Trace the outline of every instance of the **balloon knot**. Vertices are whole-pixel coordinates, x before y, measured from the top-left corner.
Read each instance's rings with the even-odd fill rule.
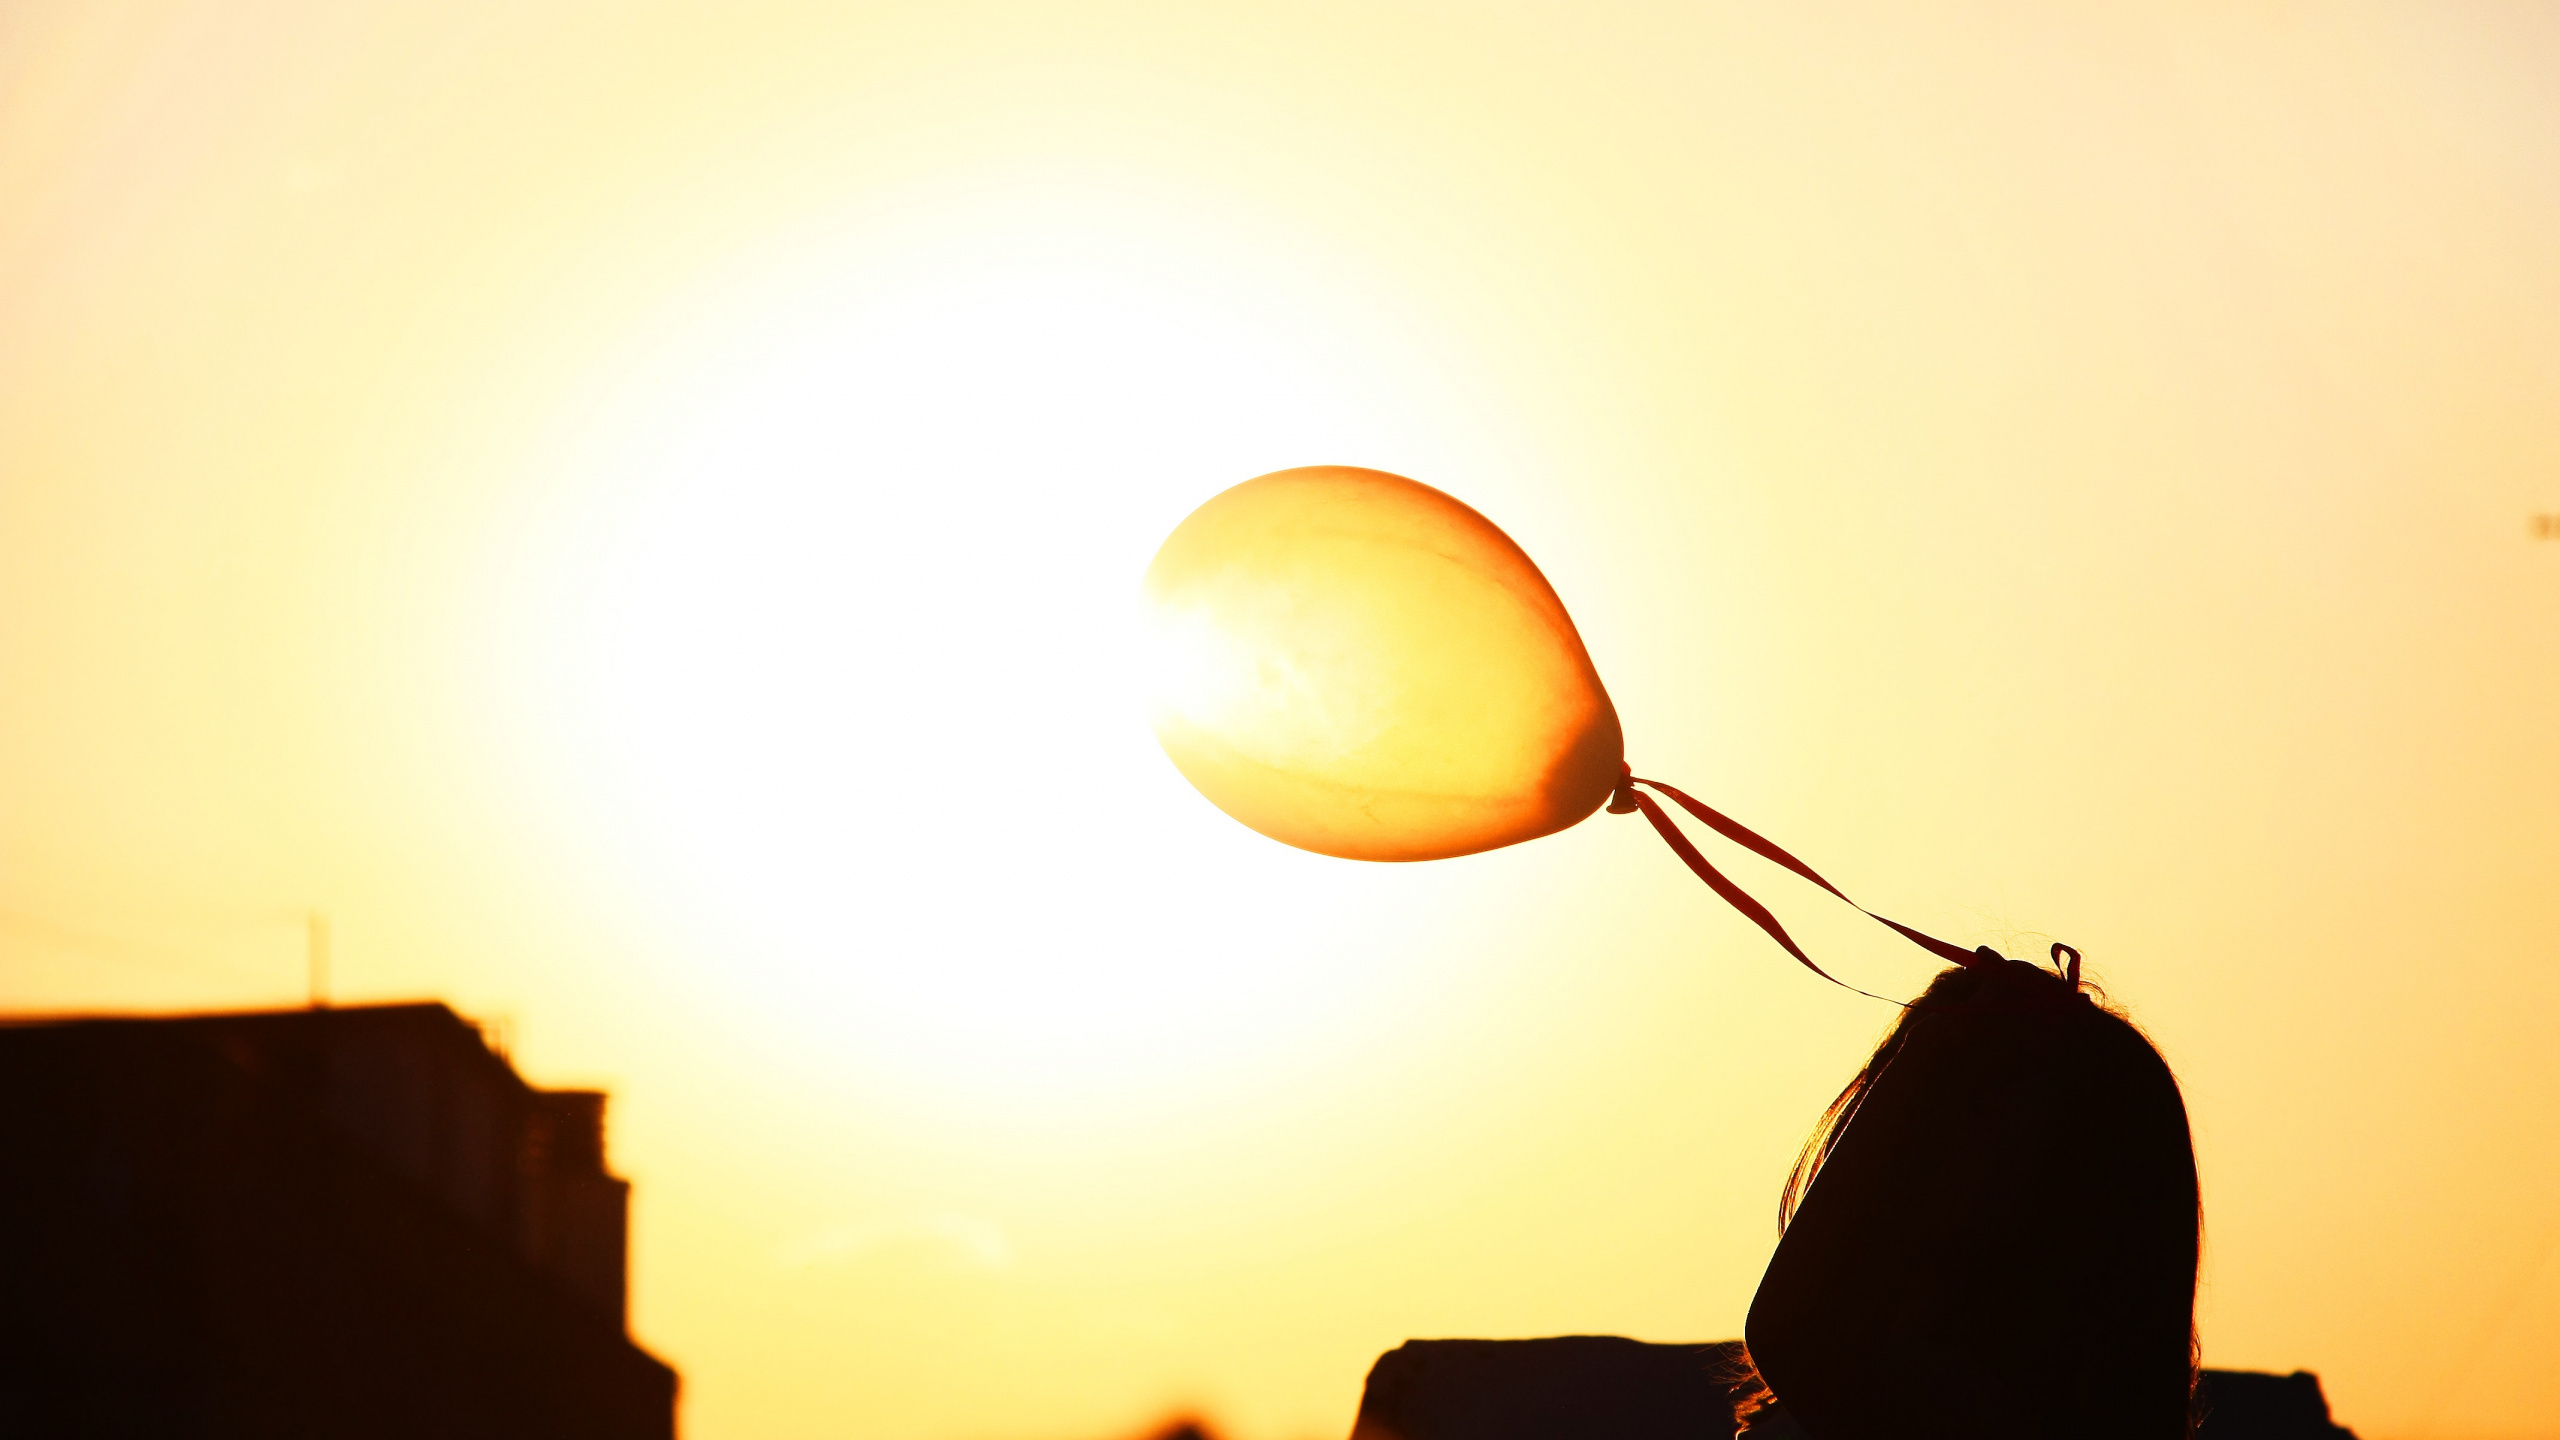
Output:
[[[1622,777],[1613,792],[1607,807],[1608,813],[1617,814],[1634,813],[1641,808],[1636,796],[1631,766],[1622,763]]]

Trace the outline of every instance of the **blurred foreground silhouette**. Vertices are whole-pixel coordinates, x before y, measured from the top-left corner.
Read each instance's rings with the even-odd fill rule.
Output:
[[[1749,1396],[1743,1343],[1657,1344],[1600,1335],[1526,1340],[1414,1340],[1382,1355],[1369,1374],[1351,1440],[1721,1440],[1735,1432],[1735,1405]],[[2333,1424],[2316,1377],[2304,1371],[2284,1376],[2207,1369],[2199,1385],[2197,1440],[2353,1440],[2351,1432]],[[1805,1433],[1772,1416],[1755,1420],[1752,1435],[1798,1436]]]
[[[598,1440],[671,1438],[677,1376],[624,1333],[627,1184],[604,1169],[601,1093],[534,1090],[450,1008],[428,1003],[286,1012],[22,1022],[0,1027],[0,1437],[593,1437]]]
[[[22,1437],[446,1437],[672,1440],[676,1375],[624,1332],[627,1184],[605,1170],[601,1093],[534,1090],[456,1013],[431,1003],[345,1009],[0,1023],[0,1440]],[[1351,1440],[1697,1440],[1732,1435],[1750,1373],[1741,1342],[1658,1344],[1602,1335],[1526,1340],[1414,1340],[1384,1354],[1370,1370]],[[2330,1420],[2316,1376],[2204,1371],[2197,1440],[2353,1440]],[[1153,1440],[1211,1440],[1203,1424],[1181,1419]],[[1752,1434],[1801,1434],[1764,1414]]]

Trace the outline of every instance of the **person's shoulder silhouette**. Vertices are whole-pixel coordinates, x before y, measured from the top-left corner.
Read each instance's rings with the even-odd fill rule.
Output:
[[[1747,1346],[1764,1382],[1814,1440],[2044,1440],[2174,1440],[2188,1434],[2200,1209],[2188,1120],[2171,1071],[2135,1026],[2058,976],[2023,962],[2003,961],[1942,972],[1831,1108],[1789,1184],[1782,1237],[1747,1318]]]

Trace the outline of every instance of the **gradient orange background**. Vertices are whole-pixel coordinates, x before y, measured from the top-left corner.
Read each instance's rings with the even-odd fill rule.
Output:
[[[305,911],[333,918],[340,1000],[437,995],[502,1026],[534,1079],[612,1086],[615,1160],[636,1182],[635,1331],[683,1369],[691,1437],[1102,1438],[1189,1406],[1242,1440],[1341,1435],[1369,1359],[1409,1335],[1737,1334],[1793,1147],[1888,1016],[1799,972],[1626,819],[1433,866],[1371,867],[1285,851],[1211,810],[1153,749],[1127,669],[1135,583],[1161,536],[1217,489],[1283,465],[1368,464],[1447,488],[1506,526],[1564,596],[1626,721],[1632,759],[1773,834],[1886,914],[2027,955],[2063,937],[2153,1032],[2188,1086],[2207,1193],[2207,1363],[2322,1372],[2340,1418],[2371,1440],[2559,1435],[2560,545],[2532,538],[2560,489],[2560,11],[2493,5],[1792,7],[1449,4],[275,4],[16,3],[0,17],[0,1002],[17,1011],[298,1002]],[[1736,865],[1817,951],[1869,988],[1916,989],[1923,958],[1763,867]]]

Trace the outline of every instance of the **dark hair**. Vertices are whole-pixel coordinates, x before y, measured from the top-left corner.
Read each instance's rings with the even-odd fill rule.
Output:
[[[1778,1400],[1821,1440],[2072,1437],[2076,1440],[2174,1440],[2187,1435],[2196,1359],[2193,1320],[2201,1216],[2188,1121],[2172,1073],[2134,1024],[2059,976],[2015,960],[1945,970],[1909,1008],[1825,1114],[1800,1156],[1780,1202],[1781,1238],[1746,1324],[1753,1361]]]

